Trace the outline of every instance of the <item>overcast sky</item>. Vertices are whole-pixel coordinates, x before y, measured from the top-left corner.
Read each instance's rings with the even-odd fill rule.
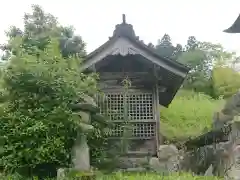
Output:
[[[38,4],[42,6],[44,10],[58,17],[60,23],[67,25],[72,25],[76,28],[76,33],[82,36],[87,43],[87,52],[92,51],[106,41],[113,31],[116,24],[121,23],[122,19],[122,14],[125,13],[127,23],[131,23],[135,29],[135,33],[146,43],[151,42],[156,45],[157,39],[162,37],[165,32],[171,36],[173,43],[180,43],[185,44],[188,36],[193,35],[200,40],[223,44],[228,49],[240,52],[240,34],[228,34],[221,32],[230,26],[235,20],[240,12],[240,0],[146,0],[121,0],[117,1],[111,0],[69,0],[65,1],[49,0],[8,0],[2,3],[0,14],[0,44],[6,40],[4,32],[11,25],[16,25],[22,27],[22,20],[24,13],[31,11],[31,4]]]

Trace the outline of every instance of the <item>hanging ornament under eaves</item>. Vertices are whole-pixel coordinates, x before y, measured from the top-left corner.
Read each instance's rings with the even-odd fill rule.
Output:
[[[225,30],[224,31],[224,32],[229,33],[240,33],[240,14],[238,17],[232,25],[232,26]]]

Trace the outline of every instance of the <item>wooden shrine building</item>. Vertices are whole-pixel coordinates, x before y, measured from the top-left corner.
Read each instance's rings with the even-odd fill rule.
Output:
[[[85,71],[94,71],[99,73],[100,79],[99,85],[107,98],[103,106],[100,102],[101,113],[107,113],[108,117],[117,125],[113,135],[118,138],[122,135],[123,131],[121,123],[127,118],[134,127],[130,138],[133,143],[128,149],[129,154],[156,155],[159,144],[159,129],[160,111],[159,104],[163,106],[168,107],[181,85],[189,70],[189,68],[173,60],[159,56],[154,50],[146,45],[136,36],[132,25],[126,23],[125,16],[123,14],[123,20],[121,24],[116,25],[113,35],[109,40],[88,55],[82,66]],[[124,86],[121,84],[126,77],[131,82],[131,86],[129,87],[127,96],[124,99]]]

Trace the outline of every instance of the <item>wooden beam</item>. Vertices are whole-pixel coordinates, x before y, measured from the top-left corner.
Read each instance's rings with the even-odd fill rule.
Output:
[[[159,92],[157,80],[157,69],[155,64],[154,66],[154,71],[153,71],[155,79],[156,79],[156,82],[153,88],[154,105],[153,108],[154,106],[154,112],[156,124],[156,145],[157,151],[158,153],[158,149],[161,142],[160,141],[160,114],[159,97]]]

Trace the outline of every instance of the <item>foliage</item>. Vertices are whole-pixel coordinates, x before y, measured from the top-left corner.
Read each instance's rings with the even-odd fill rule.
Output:
[[[94,74],[90,75],[85,75],[79,71],[79,59],[73,58],[63,59],[58,47],[57,40],[52,40],[44,51],[38,51],[37,54],[27,54],[23,49],[19,49],[15,56],[11,58],[9,64],[4,72],[3,79],[3,86],[8,95],[1,121],[1,129],[0,134],[4,141],[4,148],[1,154],[1,167],[8,171],[27,169],[31,170],[45,167],[50,168],[52,165],[57,166],[68,166],[71,147],[77,131],[80,131],[78,124],[81,119],[76,119],[68,105],[69,103],[77,100],[81,101],[81,96],[84,94],[94,95],[97,91],[96,84],[96,77]]]
[[[170,35],[165,34],[158,42],[155,47],[150,42],[149,47],[154,48],[159,55],[175,60],[192,68],[184,82],[183,86],[185,89],[192,90],[196,92],[202,92],[215,98],[216,98],[219,92],[213,92],[216,90],[213,86],[212,75],[213,66],[220,63],[225,64],[236,66],[240,59],[235,52],[230,52],[225,50],[222,45],[209,42],[202,42],[197,40],[195,36],[189,36],[187,43],[185,46],[178,44],[175,47],[172,43]]]
[[[58,39],[60,48],[62,53],[63,57],[67,57],[71,55],[77,55],[79,58],[86,54],[85,48],[85,44],[80,36],[74,35],[74,31],[73,27],[64,27],[59,24],[56,17],[50,14],[45,12],[39,5],[32,5],[32,14],[25,13],[24,20],[24,29],[22,30],[15,26],[11,26],[9,30],[6,33],[8,39],[8,43],[1,46],[1,50],[5,51],[2,59],[9,59],[10,55],[15,55],[16,51],[12,42],[17,36],[21,36],[23,40],[22,45],[23,50],[29,53],[35,53],[36,49],[44,50],[49,43],[52,36]]]
[[[90,133],[88,135],[88,143],[90,150],[90,165],[100,170],[105,171],[111,172],[111,171],[115,170],[116,166],[117,155],[116,154],[116,149],[119,149],[119,147],[116,147],[115,144],[112,145],[108,138],[111,136],[111,126],[107,126],[97,122],[92,122],[93,127],[94,125],[94,130]]]
[[[235,94],[240,88],[240,74],[233,69],[229,67],[225,66],[215,66],[213,70],[212,81],[214,92],[216,97],[223,96],[221,97],[227,98]]]
[[[176,47],[175,48],[172,44],[170,36],[168,34],[164,34],[164,35],[161,40],[158,40],[158,42],[155,48],[156,52],[160,55],[164,57],[171,58],[169,59],[176,60],[181,53],[182,51],[183,50],[181,45],[179,44],[178,43]],[[151,46],[153,45],[149,44],[150,47],[153,47]]]
[[[193,90],[197,92],[203,92],[208,95],[215,97],[215,93],[213,88],[212,79],[212,70],[213,66],[214,66],[220,62],[226,64],[231,63],[235,59],[237,58],[235,53],[233,52],[228,52],[219,44],[215,44],[208,42],[203,42],[197,41],[195,37],[191,36],[190,36],[188,40],[188,42],[186,46],[186,51],[181,54],[178,58],[178,61],[191,67],[191,70],[187,78],[184,83],[184,88]]]
[[[169,108],[162,108],[160,112],[161,118],[160,130],[163,135],[169,140],[179,140],[199,135],[205,130],[211,128],[213,113],[223,102],[220,100],[214,100],[210,97],[201,93],[197,93],[189,91],[181,90],[176,96]]]
[[[204,52],[200,50],[190,50],[192,51],[182,53],[179,57],[178,60],[178,61],[191,67],[191,70],[184,83],[184,88],[187,89],[193,90],[197,92],[203,92],[207,94],[211,94],[211,85],[208,71],[208,67],[206,63],[204,62],[206,57]]]
[[[196,38],[195,36],[189,36],[187,42],[186,47],[185,47],[187,52],[189,52],[196,49],[198,46],[198,42],[199,42]]]
[[[24,17],[24,29],[22,29],[12,26],[6,34],[8,38],[8,43],[1,46],[1,48],[5,53],[4,59],[10,59],[9,64],[5,78],[7,89],[11,86],[17,86],[17,82],[23,84],[15,89],[12,87],[11,91],[14,91],[16,95],[12,97],[8,103],[12,104],[16,103],[20,104],[30,102],[35,103],[35,106],[30,108],[33,112],[22,112],[29,110],[25,109],[30,107],[23,107],[17,112],[13,112],[15,107],[11,110],[7,109],[8,114],[6,119],[16,118],[16,114],[22,115],[22,118],[31,118],[30,120],[24,119],[32,122],[37,121],[42,125],[42,121],[38,119],[45,119],[44,123],[49,120],[56,121],[60,121],[65,118],[67,119],[58,125],[62,128],[62,132],[52,131],[51,138],[46,139],[46,146],[37,148],[37,143],[44,143],[44,140],[40,139],[34,146],[38,150],[41,157],[35,157],[32,153],[33,159],[29,156],[28,160],[20,160],[27,152],[23,153],[10,151],[3,157],[7,158],[12,153],[19,153],[16,163],[10,165],[6,169],[20,167],[18,163],[23,165],[28,163],[36,164],[43,162],[46,163],[54,163],[58,166],[68,164],[70,147],[73,140],[75,130],[72,120],[67,117],[71,112],[65,107],[56,103],[63,103],[72,100],[86,91],[91,94],[95,94],[96,90],[95,85],[95,76],[89,75],[84,75],[79,72],[79,66],[80,62],[79,58],[86,54],[85,45],[80,36],[74,35],[74,27],[64,27],[59,24],[56,17],[43,11],[41,7],[37,5],[33,5],[31,14],[26,13]],[[102,130],[104,125],[93,121],[95,128],[93,132],[88,135],[89,143],[91,150],[91,162],[94,166],[98,166],[103,163],[105,155],[104,149],[106,148],[107,144],[106,138],[109,134]],[[53,157],[49,158],[50,154],[44,157],[48,161],[44,162],[43,155],[44,150],[46,154],[56,150],[57,146],[50,141],[59,141],[59,145],[69,139],[69,144],[66,144],[56,152]],[[49,113],[47,109],[56,106],[61,106],[56,108],[57,117],[54,117],[54,112]],[[51,94],[48,93],[49,97],[43,97],[44,93],[43,88],[47,88],[44,91],[51,91]],[[50,127],[44,124],[47,127],[42,131],[44,132],[56,127]],[[66,136],[55,139],[53,138],[59,134],[64,135]],[[1,133],[4,134],[14,128],[12,125],[9,130],[5,130]],[[51,100],[57,97],[62,97],[56,102]],[[47,146],[51,144],[53,148],[48,151],[44,148],[51,148]],[[53,37],[56,42],[55,45],[51,44]],[[55,160],[60,162],[52,162],[56,156],[60,156]],[[23,74],[21,81],[18,80],[20,74]],[[69,90],[68,94],[60,94],[67,91],[67,87]],[[26,82],[30,89],[25,89]],[[15,102],[14,98],[22,97]],[[32,124],[26,124],[26,128]],[[5,92],[11,93],[9,89]],[[21,51],[19,53],[19,47],[21,47]],[[59,94],[54,94],[56,90]],[[35,113],[39,114],[35,118]],[[23,129],[17,133],[22,133]],[[9,161],[4,163],[10,163],[10,158]],[[32,81],[30,83],[27,78]],[[47,101],[51,101],[50,105]],[[57,113],[59,111],[64,114]],[[42,117],[44,112],[46,115]],[[65,157],[63,158],[57,153]],[[66,62],[67,59],[71,62]],[[15,80],[13,85],[12,80]],[[35,124],[36,128],[39,125]],[[42,106],[48,104],[43,108]],[[20,142],[20,135],[18,140]],[[34,149],[30,151],[33,153]],[[7,126],[10,124],[4,124]],[[27,99],[32,98],[32,100]]]

